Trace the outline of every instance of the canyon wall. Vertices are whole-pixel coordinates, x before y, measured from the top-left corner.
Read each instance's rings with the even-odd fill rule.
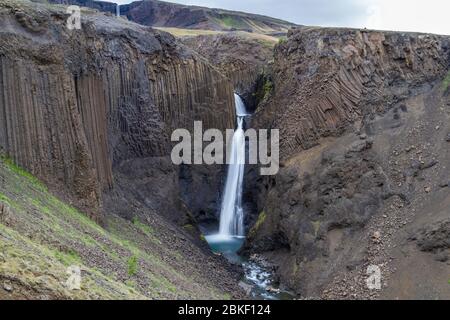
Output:
[[[83,8],[81,30],[69,30],[66,26],[67,15],[63,7],[52,7],[21,2],[2,1],[0,15],[0,145],[3,151],[17,163],[50,184],[63,185],[76,196],[80,206],[96,219],[101,217],[102,194],[115,186],[114,171],[125,161],[155,157],[169,157],[171,148],[170,139],[171,131],[176,128],[191,128],[194,120],[202,120],[204,128],[234,128],[233,88],[229,80],[212,67],[202,58],[180,44],[171,35]],[[170,167],[175,176],[178,169]]]
[[[230,33],[228,34],[185,36],[181,38],[182,42],[204,57],[230,79],[233,84],[235,91],[243,97],[249,110],[252,112],[258,103],[263,97],[258,97],[257,94],[262,81],[269,68],[269,64],[273,58],[273,48],[278,40],[274,38],[254,36],[250,34],[238,33]]]
[[[319,138],[328,136],[339,135],[350,125],[357,124],[365,117],[386,111],[396,102],[409,96],[412,90],[419,85],[431,82],[445,75],[448,67],[449,42],[448,37],[434,35],[343,29],[301,27],[290,31],[289,40],[276,47],[273,74],[274,90],[271,101],[264,105],[256,118],[261,125],[280,128],[283,139],[281,143],[281,152],[284,157],[315,145]]]
[[[290,31],[289,39],[276,47],[272,78],[273,88],[269,98],[260,104],[251,124],[257,128],[280,128],[281,169],[278,175],[264,179],[257,176],[256,169],[249,169],[246,183],[247,201],[254,203],[253,227],[250,231],[246,251],[250,253],[262,253],[275,265],[280,282],[304,297],[343,299],[380,298],[449,298],[445,287],[450,247],[438,238],[448,233],[448,210],[442,210],[450,201],[448,184],[450,117],[449,89],[450,37],[420,34],[306,27]],[[378,290],[370,290],[366,284],[368,266],[380,267],[383,286]],[[427,270],[433,270],[433,285],[422,286],[429,281]],[[434,249],[424,252],[423,242]],[[426,242],[420,237],[428,233]],[[434,229],[440,236],[432,236]]]

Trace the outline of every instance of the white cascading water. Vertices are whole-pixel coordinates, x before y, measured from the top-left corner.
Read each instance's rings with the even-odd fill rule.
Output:
[[[234,93],[235,104],[236,114],[238,118],[240,117],[244,117],[248,115],[245,105],[243,101],[239,95],[235,94]]]
[[[242,199],[243,181],[245,165],[245,138],[243,126],[244,118],[247,114],[245,105],[239,95],[235,94],[235,104],[237,119],[237,128],[233,136],[231,148],[230,158],[225,187],[224,194],[222,202],[220,218],[219,236],[226,237],[244,237],[244,213],[242,207]]]
[[[120,17],[120,6],[118,3],[116,6],[116,16],[119,17]]]

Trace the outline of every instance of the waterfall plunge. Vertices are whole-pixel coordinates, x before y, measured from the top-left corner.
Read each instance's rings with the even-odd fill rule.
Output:
[[[219,236],[224,237],[244,237],[244,213],[242,207],[242,199],[243,181],[245,165],[245,138],[243,126],[244,122],[244,118],[247,114],[243,100],[235,93],[235,105],[237,117],[237,128],[233,136],[231,148],[230,158],[225,187],[220,216],[220,221]]]
[[[239,117],[244,117],[248,115],[245,105],[243,101],[239,95],[235,94],[234,93],[236,114],[239,120]]]

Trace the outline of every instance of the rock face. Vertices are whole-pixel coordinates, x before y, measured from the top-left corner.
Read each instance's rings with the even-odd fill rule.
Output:
[[[263,179],[250,172],[247,176],[248,199],[253,199],[255,213],[248,221],[253,222],[246,251],[262,253],[278,266],[279,281],[305,297],[334,298],[449,298],[446,283],[448,246],[444,239],[448,232],[448,209],[450,194],[441,181],[447,181],[450,156],[446,139],[450,118],[448,82],[442,80],[449,71],[449,38],[432,35],[380,32],[362,30],[302,28],[291,31],[288,41],[276,46],[272,77],[273,87],[269,98],[259,105],[251,123],[256,128],[280,128],[281,169],[277,176]],[[382,274],[382,289],[378,291],[367,288],[367,268],[372,265],[379,266]],[[433,270],[432,285],[422,286],[429,281],[426,270]]]
[[[273,128],[280,128],[283,138],[281,142],[281,153],[286,156],[315,145],[320,137],[339,135],[351,124],[356,124],[365,117],[385,111],[395,103],[409,96],[418,85],[434,81],[446,74],[448,65],[449,45],[449,38],[431,35],[380,32],[361,30],[313,28],[302,27],[290,31],[289,40],[276,47],[273,74],[274,92],[271,100],[262,108],[257,120],[259,126],[266,126],[270,123]]]
[[[101,216],[101,195],[121,181],[115,181],[114,172],[125,162],[156,157],[169,157],[171,148],[170,135],[174,128],[192,128],[194,120],[202,120],[204,128],[217,128],[221,130],[234,127],[233,89],[231,83],[202,58],[178,43],[171,35],[119,19],[90,11],[82,12],[82,30],[70,30],[66,28],[67,16],[62,8],[1,1],[0,42],[0,147],[17,163],[49,183],[61,183],[77,196],[81,206],[97,219]],[[179,199],[175,180],[172,198]],[[178,168],[164,167],[176,176]],[[147,195],[143,202],[151,203],[151,195]],[[133,167],[139,171],[143,164]]]
[[[113,2],[102,1],[90,0],[49,0],[48,2],[57,4],[70,5],[77,5],[94,9],[101,11],[113,13],[115,14],[116,12],[116,8],[117,4]],[[34,2],[43,2],[47,0],[45,0],[31,0]]]
[[[258,83],[264,76],[267,72],[268,66],[273,57],[273,48],[276,43],[276,39],[254,38],[237,33],[229,33],[225,34],[211,35],[187,36],[182,38],[182,42],[203,56],[223,73],[230,78],[236,91],[245,99],[246,105],[250,110],[255,108],[258,103],[254,93],[258,91]]]
[[[384,199],[394,196],[394,192],[389,189],[383,170],[376,162],[376,156],[372,149],[372,141],[361,141],[358,137],[346,136],[340,142],[334,141],[323,142],[323,146],[313,148],[294,158],[289,160],[276,176],[265,182],[268,188],[262,201],[263,206],[259,208],[260,216],[249,234],[250,251],[258,253],[273,252],[269,256],[279,254],[280,263],[278,273],[287,286],[294,288],[300,293],[309,295],[326,282],[328,276],[334,272],[335,264],[346,256],[346,264],[358,263],[361,258],[360,253],[354,252],[352,243],[364,226],[381,207]],[[308,270],[308,272],[302,272],[297,270]]]
[[[450,220],[448,219],[446,220],[437,222],[429,226],[424,227],[419,230],[419,235],[417,241],[418,245],[422,251],[429,252],[442,253],[450,249]],[[446,256],[448,257],[448,252],[446,252]]]

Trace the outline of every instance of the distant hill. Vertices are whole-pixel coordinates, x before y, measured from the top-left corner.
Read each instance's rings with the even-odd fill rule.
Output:
[[[185,5],[153,0],[145,0],[143,1],[136,1],[129,4],[120,6],[121,15],[126,16],[130,20],[143,25],[162,27],[209,30],[220,31],[244,31],[277,36],[284,36],[290,28],[296,26],[295,24],[278,19],[265,16],[241,12],[219,9],[213,9],[204,7]],[[48,0],[52,3],[67,4],[75,4],[113,13],[116,13],[116,4],[112,2],[85,0]]]

